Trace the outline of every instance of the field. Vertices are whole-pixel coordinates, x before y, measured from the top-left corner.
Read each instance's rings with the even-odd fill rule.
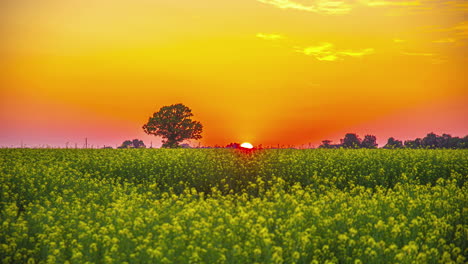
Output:
[[[468,150],[300,150],[288,149],[249,151],[218,149],[133,149],[126,150],[59,149],[0,149],[0,255],[3,263],[125,263],[401,263],[466,263],[468,254]]]

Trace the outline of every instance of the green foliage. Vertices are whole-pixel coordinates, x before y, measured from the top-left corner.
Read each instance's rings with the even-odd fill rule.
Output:
[[[467,150],[387,150],[383,149],[337,150],[266,150],[250,152],[222,149],[188,149],[74,150],[0,149],[0,255],[3,263],[71,262],[122,263],[318,263],[332,262],[351,263],[466,263],[468,225],[466,221],[468,154]]]
[[[144,132],[151,135],[160,136],[163,138],[163,148],[175,148],[179,147],[179,143],[188,139],[200,139],[203,127],[201,123],[197,121],[193,121],[191,118],[193,115],[189,108],[182,104],[176,104],[174,105],[162,107],[159,111],[154,113],[152,117],[150,117],[148,123],[143,126]]]

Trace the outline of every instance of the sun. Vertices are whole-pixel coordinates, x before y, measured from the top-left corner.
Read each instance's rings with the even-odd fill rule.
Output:
[[[252,149],[253,147],[253,145],[252,144],[248,142],[245,142],[240,145],[242,148],[248,149]]]

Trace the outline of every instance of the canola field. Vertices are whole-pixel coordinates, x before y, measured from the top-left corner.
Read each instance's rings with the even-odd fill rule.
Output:
[[[126,150],[58,149],[0,149],[0,254],[2,263],[468,263],[468,150],[342,150],[300,150],[288,149],[245,151],[222,149],[130,149]]]

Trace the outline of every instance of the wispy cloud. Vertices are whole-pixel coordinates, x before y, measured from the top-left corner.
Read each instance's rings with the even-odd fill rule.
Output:
[[[284,39],[285,37],[279,34],[269,34],[263,33],[260,33],[256,34],[256,37],[266,40],[277,40]]]
[[[365,55],[369,55],[374,53],[374,49],[372,48],[366,48],[368,49],[356,50],[349,50],[339,51],[338,54],[341,55],[355,57],[361,57]]]
[[[402,54],[410,56],[418,56],[431,57],[437,55],[433,53],[429,53],[413,52],[402,52]]]
[[[454,38],[444,38],[446,39],[442,39],[431,41],[434,43],[452,43],[456,42],[456,39]]]
[[[400,15],[420,13],[431,13],[438,12],[436,13],[447,12],[463,13],[468,11],[468,2],[464,1],[446,0],[360,0],[361,3],[369,7],[375,7],[390,8],[394,9],[389,11],[391,15]]]
[[[295,51],[306,55],[311,56],[320,61],[335,61],[344,59],[346,57],[361,57],[365,55],[369,55],[374,53],[374,49],[370,48],[358,50],[340,49],[336,49],[332,43],[325,42],[321,42],[316,45],[304,47],[296,46],[293,47]],[[266,40],[273,40],[273,41],[286,38],[285,36],[279,34],[275,34],[257,33],[256,37]]]
[[[443,28],[437,28],[429,30],[429,32],[444,32],[448,35],[447,38],[446,38],[439,40],[433,41],[436,43],[444,43],[455,42],[459,40],[464,40],[468,39],[468,21],[463,21],[451,27]]]
[[[457,11],[468,12],[468,2],[466,1],[460,1],[452,0],[450,1],[443,1],[443,3],[445,6],[445,8],[450,10]]]
[[[296,47],[296,51],[315,58],[316,59],[322,61],[335,61],[344,59],[344,57],[361,57],[365,55],[369,55],[374,53],[374,49],[370,48],[359,50],[340,50],[336,49],[332,43],[322,42],[317,45],[304,48]]]
[[[395,0],[389,1],[376,0],[374,1],[371,0],[367,1],[361,1],[363,2],[368,6],[411,6],[420,6],[422,2],[418,1],[399,1]]]
[[[468,38],[468,21],[464,21],[460,23],[451,28],[448,28],[447,31],[452,31],[458,39],[464,39]]]
[[[334,0],[320,0],[310,1],[310,4],[303,4],[296,1],[288,0],[256,0],[262,3],[268,4],[283,9],[292,9],[310,12],[328,14],[345,14],[352,10],[352,5],[346,1]]]
[[[448,11],[463,12],[468,11],[468,2],[451,0],[308,0],[306,4],[304,0],[256,0],[256,1],[283,9],[290,9],[329,15],[338,15],[350,13],[355,8],[361,6],[372,8],[389,8],[396,9],[397,13],[393,13],[393,15],[400,15],[418,12]]]
[[[396,43],[403,43],[407,42],[407,40],[401,39],[393,39],[393,42]]]

